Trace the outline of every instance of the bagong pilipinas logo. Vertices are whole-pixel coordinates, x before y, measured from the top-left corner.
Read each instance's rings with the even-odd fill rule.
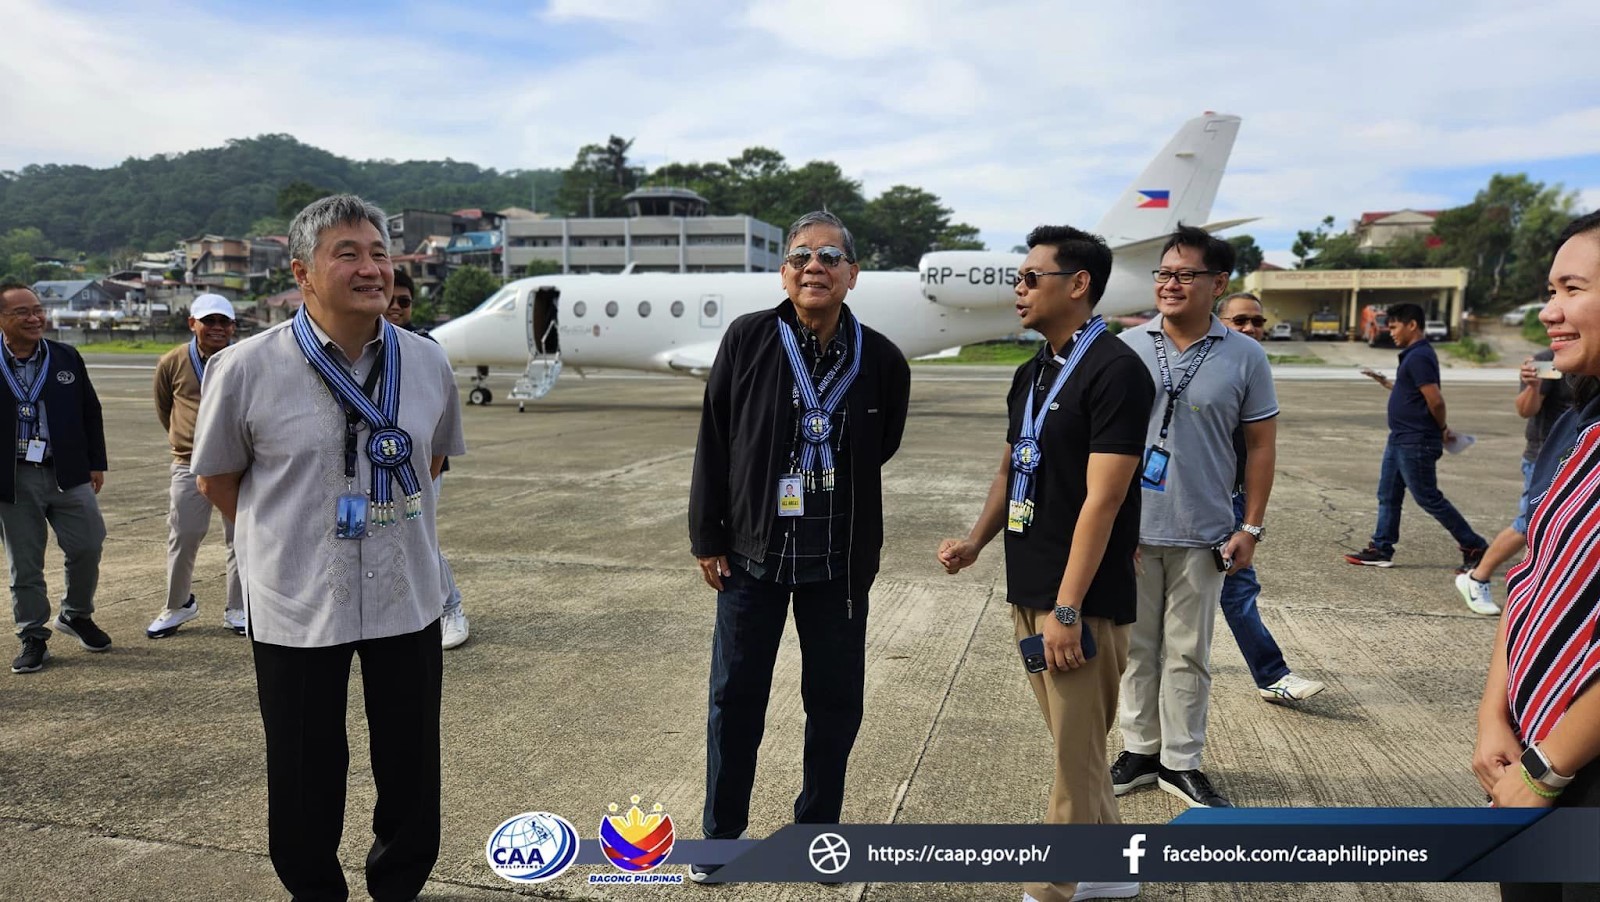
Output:
[[[602,849],[610,862],[626,874],[590,875],[589,883],[682,883],[682,874],[652,874],[648,873],[663,864],[671,853],[675,838],[673,821],[659,803],[653,804],[651,813],[647,814],[638,806],[642,797],[635,795],[630,798],[631,806],[622,816],[617,814],[620,806],[614,803],[607,806],[612,815],[602,818],[598,834]]]
[[[560,816],[544,812],[525,812],[503,822],[492,833],[486,845],[486,858],[496,874],[514,883],[523,884],[545,882],[558,876],[575,862],[579,846],[579,838],[572,824]]]

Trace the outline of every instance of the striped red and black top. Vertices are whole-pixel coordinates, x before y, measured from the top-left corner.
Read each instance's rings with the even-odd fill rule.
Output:
[[[1507,633],[1508,695],[1512,721],[1525,746],[1544,740],[1583,689],[1600,675],[1600,540],[1600,424],[1582,431],[1566,460],[1561,465],[1548,492],[1538,502],[1528,524],[1528,555],[1508,573]]]

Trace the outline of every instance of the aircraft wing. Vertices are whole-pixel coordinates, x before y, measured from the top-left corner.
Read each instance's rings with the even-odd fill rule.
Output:
[[[675,349],[665,354],[665,362],[670,369],[701,378],[708,376],[719,346],[719,341],[708,341]]]

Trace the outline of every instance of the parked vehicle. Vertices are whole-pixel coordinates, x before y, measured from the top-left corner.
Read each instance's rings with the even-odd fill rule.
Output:
[[[1272,327],[1267,336],[1267,339],[1275,341],[1284,340],[1295,340],[1302,337],[1298,332],[1293,324],[1288,322],[1279,322]]]
[[[1544,306],[1544,302],[1530,302],[1518,306],[1503,314],[1501,318],[1502,323],[1507,326],[1519,327],[1525,323],[1528,313],[1538,311]]]
[[[1444,322],[1437,320],[1426,320],[1424,326],[1424,334],[1428,341],[1448,341],[1450,333],[1448,327]]]
[[[1370,347],[1393,346],[1393,339],[1388,330],[1387,305],[1368,305],[1362,308],[1359,336]]]
[[[1309,322],[1308,339],[1313,340],[1321,339],[1330,340],[1341,340],[1345,337],[1339,315],[1332,311],[1324,310],[1311,314]]]

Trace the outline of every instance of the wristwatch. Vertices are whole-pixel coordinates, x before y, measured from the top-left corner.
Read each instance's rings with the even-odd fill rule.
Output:
[[[1243,523],[1238,526],[1237,531],[1241,531],[1251,535],[1258,544],[1264,540],[1264,526],[1255,525]]]
[[[1054,616],[1063,626],[1071,626],[1077,623],[1079,618],[1079,609],[1067,605],[1056,605],[1054,608]]]
[[[1536,745],[1530,745],[1521,756],[1522,766],[1530,778],[1554,789],[1563,789],[1573,781],[1574,777],[1562,775],[1555,771],[1549,760],[1541,749]]]

